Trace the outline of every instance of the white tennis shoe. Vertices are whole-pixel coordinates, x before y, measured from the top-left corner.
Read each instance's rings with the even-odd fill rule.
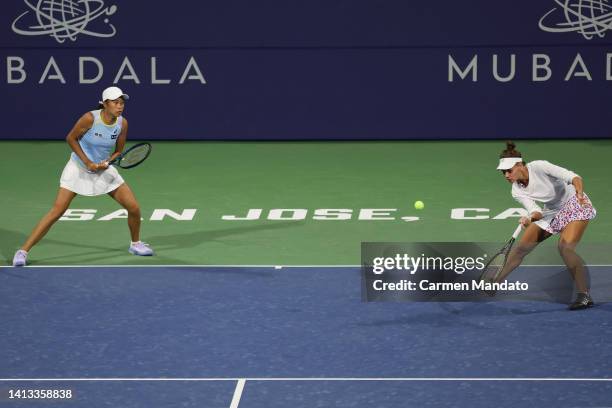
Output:
[[[16,267],[21,267],[26,265],[28,252],[20,249],[15,254],[13,260],[13,266]]]
[[[150,256],[154,255],[154,251],[152,249],[148,244],[141,241],[131,244],[128,250],[129,253],[140,256]]]

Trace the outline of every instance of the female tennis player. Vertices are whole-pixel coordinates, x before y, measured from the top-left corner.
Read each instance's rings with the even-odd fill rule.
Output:
[[[589,221],[595,217],[596,211],[588,197],[584,192],[582,178],[573,172],[543,160],[532,161],[526,164],[523,160],[521,153],[515,150],[515,144],[507,141],[507,147],[501,154],[497,169],[501,171],[506,180],[512,184],[512,195],[527,211],[529,215],[521,218],[519,222],[525,229],[520,241],[510,253],[506,264],[497,280],[502,281],[515,269],[520,265],[524,257],[538,244],[554,234],[559,234],[558,249],[574,280],[578,293],[576,299],[570,306],[571,310],[583,309],[593,305],[593,301],[589,293],[589,284],[587,272],[584,263],[575,250],[587,227]],[[538,203],[544,204],[542,208]]]
[[[153,255],[153,250],[139,238],[141,218],[139,205],[130,188],[114,166],[109,166],[109,162],[121,154],[126,142],[128,126],[127,121],[122,115],[128,95],[117,87],[109,87],[103,91],[99,109],[83,114],[65,138],[73,152],[61,175],[59,190],[54,204],[50,211],[43,217],[22,246],[16,253],[13,260],[13,266],[26,266],[28,253],[33,246],[42,239],[52,226],[65,212],[76,195],[93,196],[108,194],[128,211],[128,224],[132,241],[128,251],[134,255],[147,256]]]

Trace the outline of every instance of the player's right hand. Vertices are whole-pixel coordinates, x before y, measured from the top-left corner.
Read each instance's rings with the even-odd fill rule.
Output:
[[[93,172],[94,172],[98,171],[99,167],[98,164],[91,162],[89,162],[88,161],[87,166],[88,171]]]
[[[524,216],[520,218],[519,223],[525,228],[527,228],[531,223],[532,222],[530,217],[526,217]]]

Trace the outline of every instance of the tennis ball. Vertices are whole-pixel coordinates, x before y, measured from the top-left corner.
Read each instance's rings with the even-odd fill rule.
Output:
[[[415,209],[420,210],[424,209],[424,205],[423,201],[418,200],[420,201],[415,201],[414,205]]]

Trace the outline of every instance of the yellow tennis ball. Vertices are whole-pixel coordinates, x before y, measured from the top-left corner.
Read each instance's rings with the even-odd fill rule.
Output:
[[[419,201],[421,200],[417,201],[414,204],[415,209],[420,210],[424,209],[424,205],[423,201]]]

